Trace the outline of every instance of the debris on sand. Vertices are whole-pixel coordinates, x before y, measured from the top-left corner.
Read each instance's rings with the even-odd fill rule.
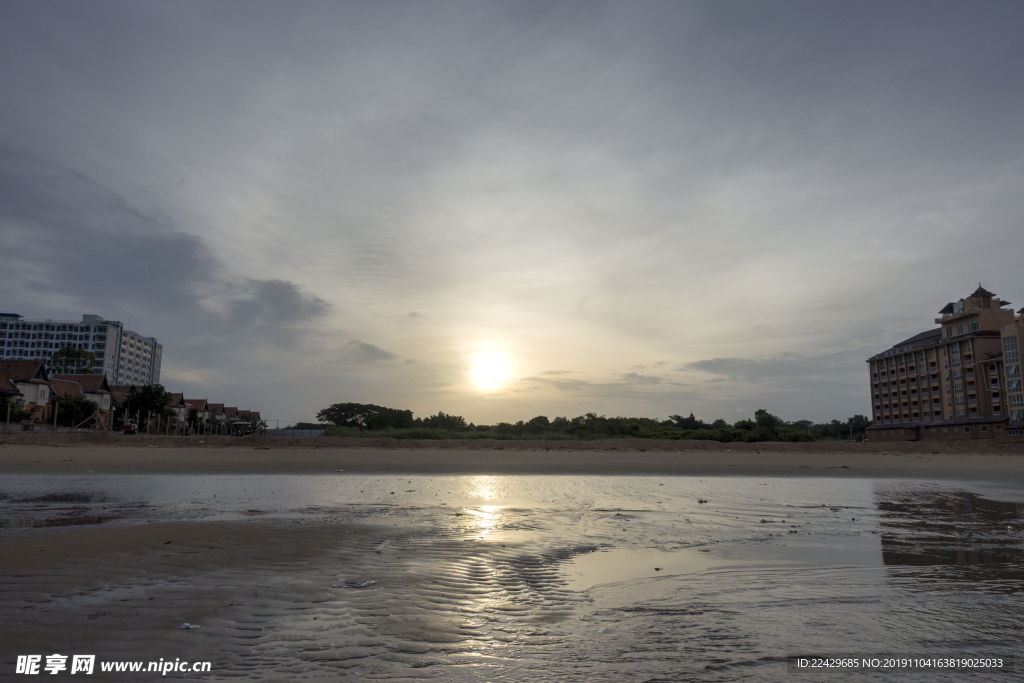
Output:
[[[357,588],[361,588],[366,587],[377,584],[379,581],[371,580],[362,580],[350,579],[345,581],[345,585],[349,587]]]
[[[190,624],[186,622],[182,624],[179,628],[182,629],[196,629],[200,628],[200,625],[196,624]]]

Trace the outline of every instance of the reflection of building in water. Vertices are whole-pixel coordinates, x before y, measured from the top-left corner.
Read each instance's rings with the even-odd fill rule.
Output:
[[[878,507],[882,532],[882,554],[884,564],[917,566],[948,565],[963,567],[985,565],[1004,565],[1016,579],[1024,578],[1024,545],[1022,538],[1024,504],[991,500],[970,492],[900,487],[879,492]]]

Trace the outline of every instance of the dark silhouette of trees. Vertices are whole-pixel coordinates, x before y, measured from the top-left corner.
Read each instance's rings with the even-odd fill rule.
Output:
[[[672,415],[666,420],[641,417],[609,417],[591,412],[572,418],[561,416],[551,419],[541,414],[526,421],[502,422],[492,425],[468,424],[463,417],[439,412],[424,418],[413,418],[412,412],[368,404],[338,403],[320,411],[317,416],[321,423],[364,430],[392,430],[392,435],[402,438],[573,438],[581,439],[622,438],[694,439],[727,442],[813,441],[819,438],[835,438],[848,439],[851,431],[855,440],[863,439],[864,429],[872,423],[861,414],[844,422],[836,420],[826,424],[818,424],[805,420],[788,423],[764,409],[757,409],[752,419],[743,419],[731,424],[719,418],[709,424],[691,414],[687,416]]]
[[[412,411],[393,409],[371,404],[345,403],[337,403],[318,412],[317,417],[320,422],[342,427],[355,427],[361,429],[376,430],[390,428],[410,428],[415,426]]]

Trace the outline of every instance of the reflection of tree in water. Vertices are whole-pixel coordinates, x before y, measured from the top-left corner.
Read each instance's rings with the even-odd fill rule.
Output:
[[[1024,580],[1024,544],[1022,538],[1024,504],[987,499],[971,492],[899,485],[878,487],[876,496],[882,530],[882,552],[884,564],[908,566],[956,566],[971,574],[984,574],[985,579]]]

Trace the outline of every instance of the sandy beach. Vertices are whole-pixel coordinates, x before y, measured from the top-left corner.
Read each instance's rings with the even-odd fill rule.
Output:
[[[540,442],[532,441],[422,441],[314,438],[302,439],[276,439],[272,437],[197,439],[174,437],[119,437],[115,435],[15,434],[0,438],[0,473],[109,474],[227,474],[333,473],[342,470],[349,473],[619,475],[635,474],[693,476],[798,476],[919,478],[1024,482],[1024,444],[979,441],[940,444],[908,443],[886,444],[829,442],[736,444],[696,441],[613,440]]]

